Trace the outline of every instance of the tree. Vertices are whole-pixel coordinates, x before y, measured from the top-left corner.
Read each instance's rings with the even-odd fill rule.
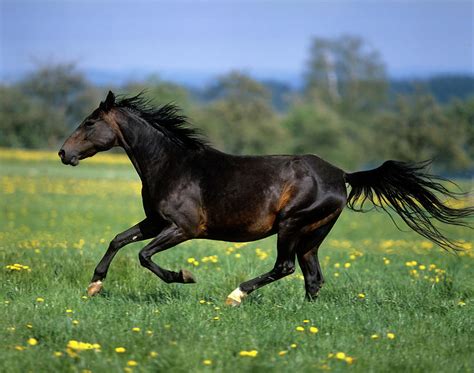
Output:
[[[443,169],[459,170],[468,167],[471,163],[465,141],[467,137],[466,128],[463,124],[452,120],[443,108],[439,106],[431,95],[417,95],[398,98],[394,111],[385,113],[377,118],[377,130],[376,135],[379,140],[380,151],[385,157],[405,161],[420,161],[431,159],[435,160],[435,165]]]
[[[196,111],[194,116],[216,146],[221,149],[236,154],[253,154],[276,153],[285,150],[285,133],[272,109],[270,94],[264,86],[246,75],[239,72],[232,72],[219,78],[213,89],[217,92],[216,99],[203,109]]]
[[[337,106],[341,112],[372,111],[384,103],[387,97],[387,81],[385,67],[377,51],[360,38],[352,36],[344,36],[336,39],[314,38],[310,50],[310,55],[305,74],[305,95],[310,98],[316,96],[322,99],[328,104]]]
[[[29,98],[23,94],[17,89],[8,87],[0,87],[0,124],[0,146],[9,147],[34,148],[56,147],[66,133],[65,119],[63,111],[52,110],[50,107],[42,105]]]

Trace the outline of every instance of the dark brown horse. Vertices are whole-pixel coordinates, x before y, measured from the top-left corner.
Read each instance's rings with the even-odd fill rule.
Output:
[[[187,269],[176,272],[162,268],[151,260],[153,255],[188,240],[199,238],[230,241],[253,241],[278,233],[276,264],[269,272],[243,283],[228,296],[227,304],[239,305],[245,296],[259,288],[294,272],[296,257],[303,272],[307,299],[315,299],[324,281],[317,255],[318,249],[346,205],[354,209],[354,202],[369,200],[383,209],[390,207],[415,231],[445,248],[456,249],[456,245],[442,234],[432,223],[431,219],[451,224],[468,226],[462,219],[473,215],[474,208],[453,209],[444,205],[432,192],[437,192],[449,197],[455,196],[439,183],[438,179],[424,172],[424,164],[412,164],[388,161],[378,168],[370,171],[347,173],[314,155],[286,156],[236,156],[223,153],[210,147],[188,125],[186,119],[173,104],[154,109],[141,95],[116,101],[113,93],[109,92],[108,96],[92,114],[86,118],[65,142],[59,153],[63,163],[75,166],[83,159],[116,146],[124,148],[142,181],[142,198],[146,217],[143,221],[119,234],[112,240],[106,253],[97,266],[88,289],[89,296],[99,293],[111,262],[118,250],[129,243],[154,238],[139,253],[140,263],[166,282],[191,283],[196,281]],[[351,185],[351,192],[347,197],[346,184]]]

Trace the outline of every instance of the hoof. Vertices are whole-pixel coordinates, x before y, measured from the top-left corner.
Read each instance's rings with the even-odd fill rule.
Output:
[[[229,297],[228,296],[225,302],[226,305],[234,307],[239,307],[241,304],[241,302]]]
[[[183,281],[183,283],[196,283],[196,281],[192,273],[189,271],[185,269],[181,269],[179,273],[180,276]]]
[[[94,282],[90,283],[87,289],[87,292],[90,297],[91,297],[97,294],[101,291],[103,282],[99,280],[99,281]]]
[[[233,292],[229,294],[225,302],[225,304],[230,306],[237,307],[241,305],[242,301],[242,300],[247,294],[248,293],[244,292],[238,288],[233,291]]]

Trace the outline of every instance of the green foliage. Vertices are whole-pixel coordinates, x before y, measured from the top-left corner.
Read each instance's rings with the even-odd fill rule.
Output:
[[[376,132],[383,141],[378,142],[384,157],[408,161],[434,159],[437,165],[444,169],[462,169],[472,165],[472,160],[469,156],[466,142],[467,138],[467,125],[461,121],[453,121],[445,110],[437,104],[432,96],[424,95],[417,95],[413,97],[402,97],[398,100],[394,111],[384,113],[377,118]]]
[[[39,148],[56,146],[59,141],[66,135],[67,129],[64,125],[65,119],[65,115],[63,111],[57,110],[53,110],[48,106],[42,105],[34,100],[24,95],[15,88],[0,87],[0,146],[9,147]]]
[[[270,94],[264,86],[242,73],[233,72],[227,75],[220,77],[215,87],[218,92],[217,99],[204,108],[196,112],[193,116],[204,131],[218,148],[234,154],[253,154],[276,153],[285,150],[285,132],[272,109]]]
[[[309,59],[305,74],[305,95],[317,95],[330,104],[340,108],[340,110],[349,113],[355,111],[370,111],[380,107],[387,98],[387,81],[385,67],[377,51],[369,46],[365,41],[358,37],[347,35],[336,39],[314,38],[310,48]]]

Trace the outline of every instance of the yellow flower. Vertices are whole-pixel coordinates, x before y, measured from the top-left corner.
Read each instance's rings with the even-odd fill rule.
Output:
[[[464,306],[467,304],[463,301],[461,299],[458,303],[459,306]]]
[[[44,298],[38,297],[37,299],[36,297],[36,302],[40,302],[38,303],[44,302]]]
[[[352,256],[351,254],[349,258],[352,260],[355,260],[356,258],[356,257],[353,253]]]
[[[138,364],[137,362],[133,360],[129,360],[127,363],[128,366],[133,367],[138,365]]]
[[[358,296],[358,298],[363,299],[365,298],[365,294],[363,293],[359,293]]]
[[[158,353],[155,351],[151,351],[149,354],[150,357],[154,358],[158,356]]]
[[[286,350],[281,350],[283,351],[279,351],[278,355],[281,356],[283,356],[287,354],[289,352]]]
[[[140,332],[141,329],[138,327],[133,327],[132,330],[134,332]]]
[[[337,273],[334,273],[334,275],[335,277],[339,277],[339,273],[335,272]]]
[[[235,258],[241,258],[241,254],[240,253],[236,253],[235,256]]]
[[[204,304],[207,302],[204,300],[200,300],[199,302],[200,304]]]
[[[220,317],[216,316],[212,319],[217,320],[219,320],[219,318]]]
[[[33,327],[34,326],[30,323],[29,323],[25,325],[27,326],[25,327],[32,329]]]
[[[52,354],[56,357],[60,357],[63,356],[63,353],[59,351],[56,351]]]
[[[203,364],[208,366],[212,365],[212,360],[208,359],[204,360],[203,359]]]
[[[78,320],[74,320],[72,321],[73,325],[78,325],[80,322]]]
[[[308,323],[311,321],[307,319],[306,319],[302,321],[304,322],[302,323]]]
[[[371,334],[371,339],[375,339],[374,340],[379,338],[378,334],[373,334],[372,336]]]
[[[351,263],[348,262],[344,264],[344,268],[350,268],[351,267]]]
[[[340,360],[345,360],[346,358],[346,354],[343,352],[337,352],[335,355],[336,358]]]
[[[395,334],[390,332],[388,333],[387,334],[387,338],[392,340],[395,339]]]
[[[147,329],[146,334],[151,336],[152,334],[153,336],[153,331],[149,330],[148,331]]]
[[[310,332],[314,334],[318,333],[319,331],[319,329],[317,327],[313,326],[312,325],[309,329]]]
[[[303,332],[305,330],[304,327],[300,326],[297,326],[296,328],[296,332],[297,331]]]
[[[335,263],[334,266],[336,268],[340,268],[340,263]]]
[[[38,344],[38,341],[34,338],[29,338],[27,342],[29,345],[34,346]]]
[[[15,345],[15,349],[19,351],[21,351],[25,350],[25,347],[17,345],[16,347]]]
[[[424,265],[419,265],[419,269],[421,270],[425,270],[426,268],[426,266]]]
[[[294,349],[295,348],[297,347],[297,344],[294,343],[289,346]]]
[[[127,351],[126,350],[124,347],[117,347],[116,349],[115,347],[115,352],[119,353],[123,353]]]
[[[69,309],[65,309],[67,310],[65,312],[69,314],[74,312],[72,311],[74,310]]]
[[[258,355],[258,351],[256,350],[252,350],[248,351],[242,350],[244,351],[240,351],[239,356],[246,357],[256,357]]]
[[[351,364],[353,363],[354,359],[352,357],[348,356],[345,358],[346,363],[350,365]]]
[[[386,265],[390,264],[390,260],[384,257],[383,260],[385,265]]]

